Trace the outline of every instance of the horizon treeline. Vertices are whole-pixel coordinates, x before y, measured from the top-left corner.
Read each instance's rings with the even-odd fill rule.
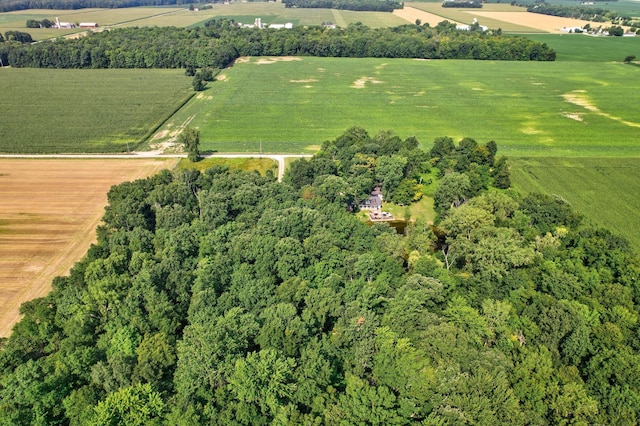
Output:
[[[240,28],[231,20],[212,20],[206,22],[204,27],[192,28],[161,27],[121,28],[105,31],[74,39],[61,39],[30,44],[4,43],[0,46],[0,55],[13,67],[58,68],[173,68],[202,67],[225,68],[240,56],[287,56],[292,55],[330,57],[374,57],[397,58],[555,61],[555,52],[545,44],[522,37],[502,35],[498,32],[457,31],[454,24],[444,22],[433,28],[423,25],[405,25],[397,27],[372,29],[361,24],[354,24],[342,29],[325,29],[320,26],[296,27],[290,30]]]
[[[122,8],[146,6],[162,6],[182,4],[197,4],[197,2],[190,0],[3,0],[0,4],[0,12],[8,12],[17,10],[38,9],[49,9],[72,10],[88,8]]]
[[[55,278],[51,294],[22,305],[23,319],[16,325],[10,338],[0,341],[0,424],[153,425],[382,424],[386,425],[531,424],[601,424],[636,425],[640,419],[639,260],[624,239],[586,224],[561,198],[494,188],[499,176],[496,144],[438,137],[430,151],[418,153],[414,139],[398,140],[390,131],[372,135],[357,127],[324,144],[316,159],[290,169],[281,184],[274,177],[216,167],[206,171],[178,170],[112,187],[96,243],[65,277]],[[418,216],[400,233],[383,223],[368,224],[348,210],[347,195],[363,193],[352,186],[367,179],[384,187],[392,176],[404,179],[427,174],[437,179],[434,197],[438,214],[435,225]]]

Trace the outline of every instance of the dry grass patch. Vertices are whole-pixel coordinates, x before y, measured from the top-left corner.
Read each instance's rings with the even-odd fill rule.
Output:
[[[353,83],[350,87],[360,89],[365,88],[367,83],[376,84],[381,84],[385,82],[378,80],[373,77],[361,77]]]
[[[303,60],[299,57],[285,56],[281,57],[273,57],[261,58],[254,62],[257,65],[274,64],[272,63],[283,62],[299,61]]]
[[[125,160],[1,159],[0,164],[0,337],[8,336],[13,326],[19,319],[19,308],[22,303],[47,294],[54,277],[66,274],[74,263],[81,259],[95,239],[95,230],[100,221],[107,203],[106,195],[111,186],[123,182],[146,177],[156,173],[161,169],[173,167],[178,160],[135,159]]]

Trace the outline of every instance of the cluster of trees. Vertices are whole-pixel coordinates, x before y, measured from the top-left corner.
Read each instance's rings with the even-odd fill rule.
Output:
[[[45,18],[46,19],[40,20],[30,19],[26,21],[26,27],[29,28],[51,28],[55,23],[55,22]]]
[[[148,6],[157,6],[196,3],[199,1],[189,0],[3,0],[0,4],[0,12],[8,12],[17,10],[36,9],[62,9],[67,10],[71,9],[96,8],[118,8]]]
[[[513,424],[637,424],[640,420],[639,261],[626,242],[607,231],[586,227],[563,199],[534,194],[523,197],[491,188],[442,210],[434,228],[419,218],[401,236],[384,224],[367,225],[348,212],[341,194],[348,182],[333,171],[356,168],[355,159],[374,157],[378,168],[387,149],[392,157],[417,149],[411,141],[395,141],[406,146],[397,151],[354,129],[325,145],[312,184],[277,183],[274,178],[223,169],[170,172],[112,188],[98,241],[66,277],[56,278],[50,295],[22,305],[23,317],[0,350],[0,424],[142,425],[247,424]],[[493,147],[489,144],[474,148],[472,157],[482,163]],[[444,172],[439,187],[455,172]]]
[[[605,22],[611,19],[611,12],[608,10],[600,8],[595,8],[583,6],[567,6],[542,3],[535,3],[537,4],[527,6],[527,11],[529,12],[562,17],[586,20],[596,22]]]
[[[473,1],[475,0],[468,1],[446,0],[442,2],[442,7],[449,8],[482,8],[483,6],[482,1]]]
[[[500,189],[507,189],[511,186],[510,177],[510,169],[504,156],[496,160],[497,144],[492,140],[483,145],[479,145],[473,138],[464,138],[456,145],[450,137],[440,137],[435,139],[433,146],[429,152],[430,163],[439,170],[439,176],[443,179],[434,195],[434,208],[439,214],[443,214],[453,207],[459,207],[470,199],[478,195],[492,187]]]
[[[15,42],[20,44],[25,43],[32,43],[33,41],[32,37],[29,33],[18,31],[6,31],[3,39],[0,34],[0,42]]]
[[[319,27],[297,27],[291,30],[239,28],[232,20],[211,20],[202,28],[149,27],[141,28],[119,28],[74,39],[63,39],[28,45],[10,44],[1,47],[13,67],[88,68],[172,68],[201,67],[224,68],[241,56],[267,56],[300,55],[327,57],[377,57],[400,58],[526,60],[555,60],[555,52],[545,44],[522,37],[503,36],[497,33],[456,31],[454,24],[444,22],[433,28],[415,25],[373,29],[360,24],[351,25],[346,28],[330,30]]]
[[[392,0],[283,0],[283,2],[287,8],[325,8],[346,10],[361,11],[391,12],[395,9],[403,9],[403,2]]]
[[[419,183],[421,174],[429,171],[428,155],[419,148],[419,142],[413,137],[402,140],[391,132],[380,132],[372,137],[361,127],[355,127],[348,130],[336,140],[326,141],[319,152],[310,160],[300,160],[292,164],[285,178],[286,182],[292,185],[295,189],[320,194],[334,201],[340,201],[347,205],[356,205],[360,200],[367,199],[374,187],[381,187],[386,200],[407,206],[422,197],[421,187]]]

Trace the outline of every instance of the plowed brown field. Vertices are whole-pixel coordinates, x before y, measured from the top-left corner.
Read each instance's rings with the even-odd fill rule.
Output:
[[[0,337],[8,337],[13,326],[19,319],[19,306],[25,301],[46,295],[54,277],[67,274],[72,265],[82,258],[95,238],[95,230],[103,214],[107,201],[106,195],[111,186],[126,181],[147,177],[163,169],[174,167],[178,160],[142,159],[121,160],[103,159],[0,159]]]

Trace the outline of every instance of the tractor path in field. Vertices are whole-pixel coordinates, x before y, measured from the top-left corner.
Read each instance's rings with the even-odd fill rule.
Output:
[[[187,154],[168,154],[158,151],[141,151],[128,154],[0,154],[0,158],[47,159],[128,159],[153,158],[186,158]],[[272,159],[278,163],[278,182],[282,181],[285,169],[287,158],[312,158],[311,154],[267,154],[257,153],[235,154],[219,154],[201,154],[201,158],[265,158]]]

